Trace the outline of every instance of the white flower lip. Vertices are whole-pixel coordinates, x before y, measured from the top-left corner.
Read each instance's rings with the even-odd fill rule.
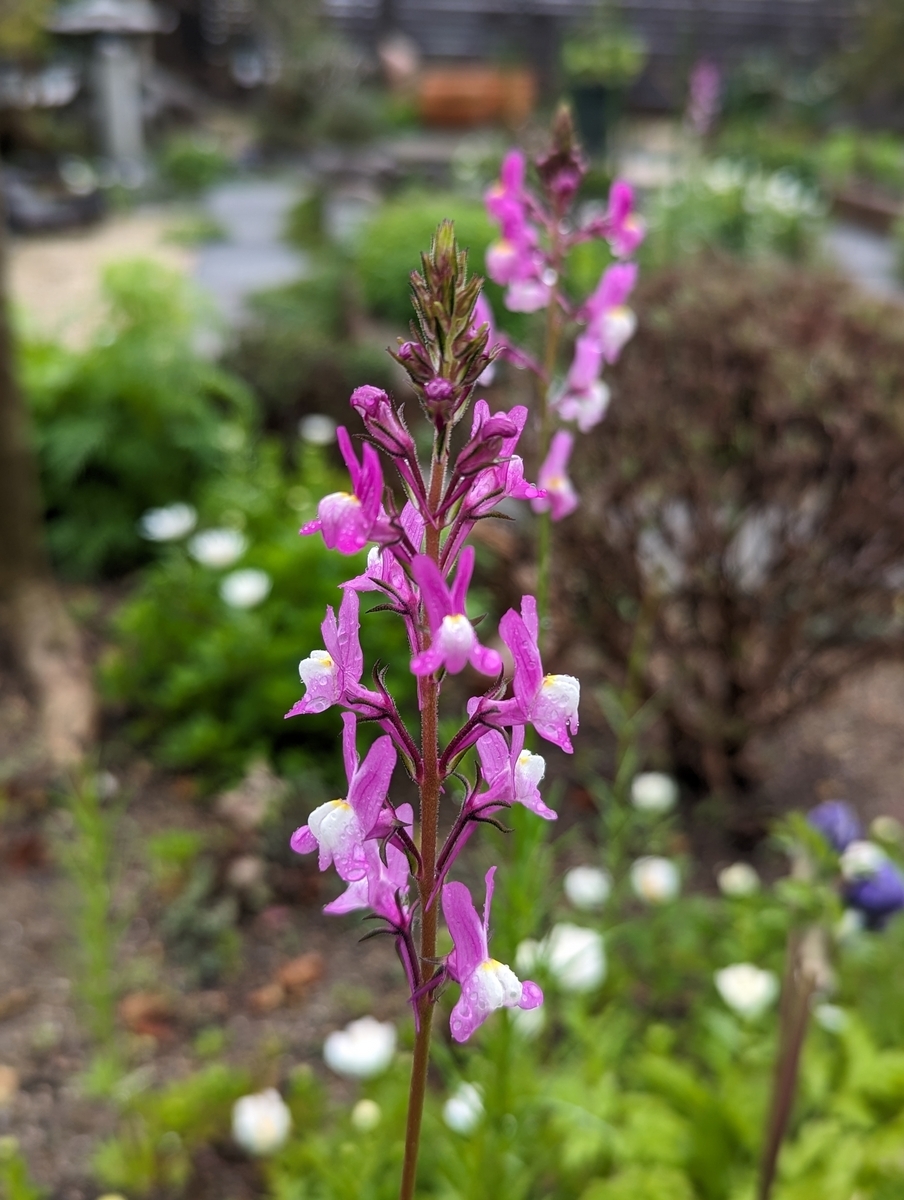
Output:
[[[237,530],[228,528],[213,528],[196,533],[189,541],[188,552],[201,565],[216,568],[222,568],[230,566],[240,558],[247,548],[247,540],[243,534]]]
[[[471,1133],[476,1128],[484,1114],[484,1107],[480,1088],[474,1084],[463,1081],[446,1101],[443,1107],[443,1121],[454,1132],[464,1136]]]
[[[193,530],[197,522],[197,512],[192,505],[184,503],[175,503],[168,506],[147,510],[139,520],[138,527],[140,535],[150,541],[163,542],[181,539]]]
[[[752,1019],[757,1017],[769,1007],[777,997],[779,990],[779,981],[775,974],[749,963],[736,963],[717,971],[714,977],[716,987],[725,1003],[741,1016]]]
[[[290,1111],[277,1090],[271,1087],[263,1092],[246,1095],[236,1101],[232,1113],[232,1135],[234,1140],[246,1153],[257,1156],[272,1154],[285,1144],[292,1126],[292,1119]]]
[[[644,856],[635,861],[631,869],[630,876],[632,887],[636,895],[648,903],[655,904],[665,903],[675,899],[680,890],[680,873],[675,863],[667,858],[656,856]]]
[[[231,572],[223,578],[220,585],[220,596],[230,607],[246,609],[255,607],[266,598],[272,587],[272,581],[265,571],[251,568]]]
[[[393,1060],[396,1044],[396,1029],[392,1023],[383,1023],[370,1016],[366,1016],[350,1023],[345,1029],[330,1033],[325,1040],[323,1049],[324,1059],[328,1067],[337,1074],[348,1077],[369,1078],[384,1072]]]
[[[576,908],[583,911],[593,911],[601,909],[611,893],[611,877],[601,868],[590,866],[578,866],[568,871],[564,878],[564,888],[567,899]]]
[[[736,862],[721,869],[717,874],[717,884],[723,895],[730,897],[744,897],[754,894],[760,887],[760,877],[756,871],[751,865],[744,862]]]
[[[678,799],[678,788],[676,782],[669,776],[660,772],[645,772],[634,777],[631,786],[631,802],[636,809],[647,812],[662,814],[674,808]]]

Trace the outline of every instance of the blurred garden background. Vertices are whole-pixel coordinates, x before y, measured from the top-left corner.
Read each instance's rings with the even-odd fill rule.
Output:
[[[629,183],[646,227],[631,304],[638,328],[607,377],[612,399],[605,421],[578,437],[570,470],[582,503],[555,527],[546,665],[582,680],[581,727],[572,757],[550,754],[543,793],[558,822],[514,810],[457,864],[472,884],[498,861],[493,952],[543,982],[543,1009],[497,1013],[466,1048],[438,1033],[425,1118],[419,1196],[460,1200],[902,1200],[904,1190],[904,900],[904,568],[904,4],[899,0],[186,0],[3,0],[0,4],[0,172],[3,200],[0,312],[0,1199],[5,1200],[386,1200],[396,1195],[413,1034],[403,972],[385,939],[363,941],[360,915],[323,916],[340,887],[288,847],[290,833],[343,788],[337,712],[284,721],[299,696],[298,662],[322,644],[320,624],[350,565],[297,531],[346,480],[335,429],[358,430],[348,396],[367,383],[406,401],[407,378],[390,356],[411,320],[408,278],[446,217],[479,275],[498,232],[483,202],[510,147],[542,153],[558,104],[568,101],[589,166],[578,200],[583,221],[605,213],[614,179]],[[478,525],[475,591],[489,629],[537,583],[532,512]],[[385,613],[361,614],[365,661],[408,679],[408,646]],[[539,354],[545,314],[507,311],[502,286],[486,283],[499,331]],[[482,392],[495,408],[537,404],[530,374],[502,360]],[[610,259],[589,240],[571,256],[565,287],[589,293]],[[527,423],[526,477],[537,479],[539,438]],[[777,1136],[775,1177],[763,1191],[764,1156]]]

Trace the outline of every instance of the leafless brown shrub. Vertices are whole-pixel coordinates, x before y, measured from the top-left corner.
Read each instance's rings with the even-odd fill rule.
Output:
[[[641,329],[615,374],[613,406],[604,424],[578,443],[573,469],[583,506],[559,527],[558,583],[573,642],[591,637],[610,680],[623,678],[640,610],[651,614],[651,641],[642,681],[648,694],[661,693],[675,765],[708,787],[727,793],[752,782],[743,752],[752,735],[774,726],[816,698],[856,664],[900,654],[904,646],[904,309],[867,303],[832,276],[707,258],[648,278],[636,297]]]

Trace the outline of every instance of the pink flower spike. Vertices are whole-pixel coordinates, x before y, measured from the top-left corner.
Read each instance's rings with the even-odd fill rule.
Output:
[[[306,689],[305,694],[286,715],[287,718],[302,714],[319,713],[338,703],[359,683],[363,670],[363,656],[359,639],[359,601],[355,591],[346,590],[340,606],[338,623],[332,606],[328,607],[326,616],[321,626],[325,649],[314,651],[299,663],[299,673]]]
[[[531,501],[534,511],[541,512],[549,510],[553,521],[558,521],[567,516],[579,506],[578,498],[567,472],[568,463],[573,445],[573,436],[567,432],[560,429],[553,437],[548,454],[539,471],[538,484],[546,495]]]
[[[353,489],[351,493],[341,492],[327,495],[319,502],[317,519],[304,525],[299,533],[306,536],[321,531],[326,546],[346,554],[357,553],[371,540],[381,515],[381,501],[383,490],[383,478],[379,459],[373,447],[367,444],[363,447],[362,461],[359,466],[349,435],[344,427],[337,429],[337,439],[350,473]]]
[[[487,711],[489,717],[495,716],[494,724],[509,725],[531,723],[540,735],[568,753],[574,752],[568,734],[576,734],[579,728],[578,709],[580,697],[580,683],[574,676],[544,673],[538,643],[538,624],[535,597],[523,596],[521,615],[510,609],[500,621],[499,630],[514,659],[513,699],[498,703]]]
[[[382,736],[374,742],[363,762],[359,764],[356,748],[356,716],[347,712],[343,714],[343,750],[347,777],[349,782],[347,797],[322,804],[310,814],[308,824],[298,829],[290,840],[291,848],[298,853],[308,853],[317,848],[319,852],[319,870],[325,870],[332,863],[343,880],[353,882],[363,878],[367,872],[365,844],[376,824],[386,799],[396,760],[396,752],[389,736]]]
[[[451,673],[459,673],[468,662],[482,674],[497,675],[502,668],[502,659],[496,651],[481,645],[465,611],[465,599],[474,564],[475,549],[470,545],[461,553],[455,582],[450,590],[436,564],[426,556],[420,555],[413,560],[412,569],[420,590],[430,626],[432,645],[412,658],[411,669],[416,676],[430,675],[444,666]]]
[[[453,941],[453,950],[447,961],[447,969],[452,978],[460,982],[461,994],[452,1011],[450,1025],[453,1038],[460,1043],[466,1041],[491,1013],[501,1007],[529,1009],[539,1006],[544,998],[541,989],[531,981],[521,982],[508,966],[490,957],[488,946],[489,923],[495,867],[491,867],[486,876],[486,897],[483,920],[479,918],[468,890],[463,884],[455,882],[445,885],[442,891],[443,912]]]

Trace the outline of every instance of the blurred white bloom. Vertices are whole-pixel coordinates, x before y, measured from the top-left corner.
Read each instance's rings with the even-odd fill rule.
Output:
[[[825,1030],[832,1033],[840,1033],[845,1029],[848,1023],[848,1015],[842,1007],[824,1002],[816,1005],[813,1010],[814,1019]]]
[[[188,552],[196,561],[205,566],[220,568],[232,565],[247,549],[247,538],[237,530],[226,528],[214,528],[197,533],[191,539],[188,545]]]
[[[569,901],[574,907],[583,911],[590,911],[602,908],[611,893],[611,879],[607,872],[597,867],[587,866],[578,866],[568,871],[564,878],[564,890]]]
[[[741,1016],[751,1018],[759,1016],[777,997],[779,990],[779,980],[773,972],[761,969],[750,963],[737,963],[715,972],[715,984],[725,1003]]]
[[[232,572],[222,579],[219,590],[222,599],[229,605],[236,608],[252,608],[261,602],[270,592],[272,585],[271,579],[264,571],[252,568]]]
[[[846,942],[858,937],[865,929],[865,914],[858,909],[846,908],[835,928],[835,937],[838,942]]]
[[[885,815],[877,816],[871,823],[869,832],[880,841],[896,844],[904,843],[904,827],[896,818]]]
[[[864,840],[851,842],[841,855],[840,862],[841,873],[846,880],[855,880],[869,878],[877,872],[885,862],[887,857],[884,850],[875,843]]]
[[[484,1109],[480,1087],[463,1081],[443,1105],[443,1119],[446,1125],[455,1132],[464,1135],[471,1133],[482,1119]]]
[[[368,1078],[384,1072],[392,1060],[396,1045],[396,1030],[394,1024],[380,1022],[369,1015],[350,1023],[346,1028],[329,1034],[325,1040],[323,1053],[326,1064],[337,1074],[351,1077]]]
[[[597,931],[567,923],[558,923],[542,941],[527,938],[517,946],[514,965],[519,975],[528,975],[539,967],[545,968],[563,988],[577,992],[594,990],[603,980],[606,972],[605,948],[602,937]],[[522,1018],[516,1015],[515,1020],[520,1022]],[[525,1024],[530,1025],[530,1018]]]
[[[546,965],[550,973],[562,987],[575,992],[591,991],[601,984],[606,975],[606,960],[603,939],[598,931],[567,923],[560,923],[555,926],[541,944],[540,961]]]
[[[138,521],[138,528],[141,536],[148,540],[160,542],[175,540],[185,537],[195,527],[197,520],[197,513],[193,506],[183,503],[175,503],[168,506],[147,510]]]
[[[120,789],[120,782],[116,775],[107,770],[102,770],[97,773],[95,777],[95,785],[99,798],[103,800],[107,800],[111,799],[117,795]]]
[[[636,895],[647,902],[653,904],[665,903],[675,899],[680,890],[680,873],[675,863],[667,858],[656,856],[644,856],[635,861],[630,872],[631,885]]]
[[[661,814],[670,811],[678,801],[678,788],[676,782],[668,775],[658,772],[645,772],[634,777],[631,786],[631,801],[634,807],[642,811]]]
[[[271,1087],[263,1092],[242,1096],[234,1105],[232,1113],[232,1135],[234,1140],[246,1153],[258,1156],[270,1154],[278,1150],[285,1144],[292,1125],[291,1113],[277,1090]]]
[[[535,969],[541,960],[542,952],[541,943],[535,939],[525,939],[516,947],[515,962],[515,967],[519,976],[528,974]]]
[[[759,875],[751,865],[743,862],[736,862],[718,871],[717,876],[717,884],[723,895],[731,897],[745,897],[753,894],[759,889],[760,883]]]
[[[532,1009],[522,1009],[517,1007],[508,1009],[509,1018],[516,1033],[526,1040],[533,1040],[541,1033],[546,1023],[545,1006],[541,1005]]]
[[[358,1101],[351,1110],[350,1118],[352,1126],[360,1132],[370,1132],[378,1126],[382,1119],[382,1109],[373,1099],[365,1098]]]
[[[298,432],[301,439],[312,445],[323,446],[332,444],[336,439],[336,422],[326,415],[320,414],[310,414],[300,419],[298,426]]]
[[[723,194],[741,187],[745,181],[745,173],[742,164],[725,159],[717,159],[703,172],[703,181],[710,190],[718,194]]]

